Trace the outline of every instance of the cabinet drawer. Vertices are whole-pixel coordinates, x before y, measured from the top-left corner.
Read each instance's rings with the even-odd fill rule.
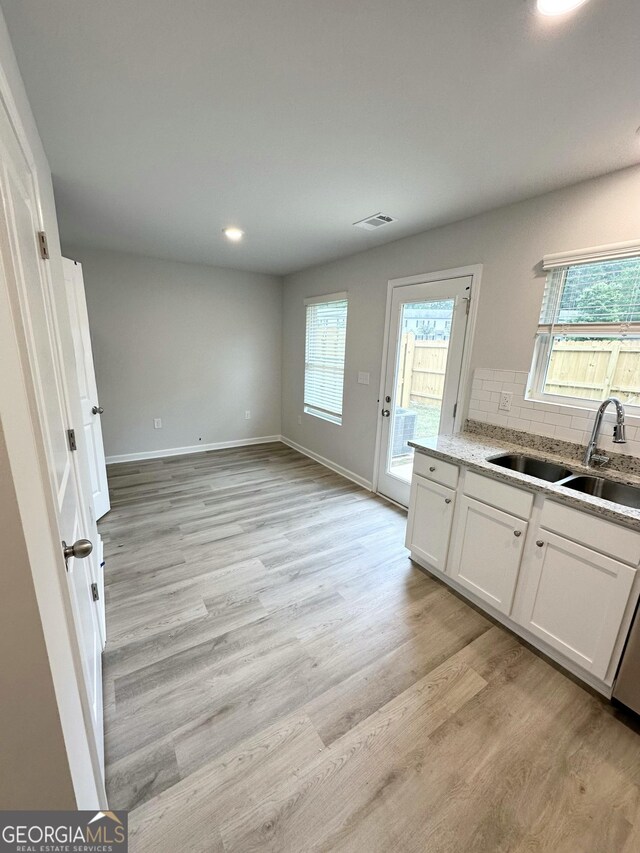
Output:
[[[455,465],[432,457],[420,452],[416,452],[414,456],[413,473],[454,489],[457,485],[459,474],[459,468]]]
[[[534,495],[527,491],[472,472],[467,472],[464,485],[464,493],[469,496],[523,519],[529,519],[533,504]]]
[[[640,533],[579,510],[548,500],[544,504],[541,517],[541,527],[604,554],[620,560],[633,566],[637,566],[640,560]]]

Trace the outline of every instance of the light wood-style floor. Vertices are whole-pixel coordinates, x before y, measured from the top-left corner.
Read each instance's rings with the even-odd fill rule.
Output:
[[[415,566],[402,545],[406,518],[402,512],[279,443],[111,467],[112,510],[100,526],[106,545],[108,644],[105,656],[107,782],[111,808],[130,808],[131,851],[190,853],[197,851],[351,851],[519,853],[637,853],[640,849],[640,736],[606,703],[586,691]]]

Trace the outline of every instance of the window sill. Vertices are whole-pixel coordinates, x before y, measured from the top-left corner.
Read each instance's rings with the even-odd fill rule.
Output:
[[[340,417],[331,415],[309,407],[305,406],[303,410],[305,414],[334,425],[337,426],[342,426],[342,418]]]
[[[602,401],[592,401],[575,398],[565,398],[548,395],[536,395],[532,393],[527,393],[524,398],[525,402],[550,412],[564,413],[564,410],[575,417],[588,417],[594,415]],[[627,419],[631,418],[640,422],[640,407],[623,403]],[[612,414],[613,409],[607,411],[605,417]]]

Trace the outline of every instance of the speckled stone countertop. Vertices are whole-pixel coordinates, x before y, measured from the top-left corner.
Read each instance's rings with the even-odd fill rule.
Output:
[[[573,457],[536,448],[536,436],[531,435],[531,443],[524,444],[467,431],[459,434],[441,435],[434,438],[408,443],[419,452],[424,452],[434,457],[463,465],[469,469],[507,483],[524,487],[531,491],[544,494],[555,500],[584,511],[589,511],[601,517],[640,531],[640,510],[589,495],[515,471],[492,464],[488,459],[507,453],[514,453],[561,464],[575,473],[601,477],[617,482],[640,487],[640,475],[608,469],[587,468]]]

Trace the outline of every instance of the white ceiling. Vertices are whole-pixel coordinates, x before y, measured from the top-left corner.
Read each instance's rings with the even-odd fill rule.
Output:
[[[636,0],[594,0],[564,20],[538,17],[534,0],[225,0],[1,0],[26,86],[52,167],[63,240],[162,257],[277,273],[292,271],[640,161],[640,2]],[[351,223],[381,210],[400,220],[373,234],[353,228]],[[222,226],[235,223],[247,231],[243,243],[230,246],[221,236]]]

